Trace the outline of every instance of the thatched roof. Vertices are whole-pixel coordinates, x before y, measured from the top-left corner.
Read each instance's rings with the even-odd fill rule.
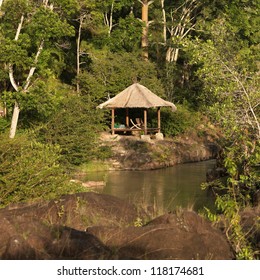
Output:
[[[138,83],[135,83],[130,86],[118,94],[114,97],[99,105],[98,108],[134,108],[138,108],[167,107],[171,107],[174,112],[176,110],[176,106],[172,103],[164,100],[149,90],[149,89]]]

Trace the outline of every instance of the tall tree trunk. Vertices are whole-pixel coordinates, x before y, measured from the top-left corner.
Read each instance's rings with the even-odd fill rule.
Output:
[[[110,37],[113,27],[113,21],[114,5],[114,0],[113,0],[111,4],[111,8],[109,12],[108,11],[104,13],[104,22],[105,24],[108,28],[108,36]]]
[[[188,35],[190,31],[194,28],[195,24],[191,24],[194,19],[191,15],[197,6],[197,0],[187,0],[176,10],[182,9],[181,15],[177,26],[174,25],[175,20],[174,19],[174,13],[172,10],[171,17],[172,25],[169,31],[171,40],[175,41],[176,45],[180,44],[183,39]],[[166,61],[168,62],[172,62],[176,63],[179,55],[179,52],[180,48],[171,46],[169,46],[166,53]]]
[[[165,8],[164,4],[165,0],[161,0],[162,15],[163,31],[163,41],[164,45],[166,45],[167,37],[167,24],[166,15]]]
[[[43,49],[44,44],[44,40],[42,40],[35,56],[34,62],[34,66],[31,67],[24,86],[22,89],[22,92],[26,92],[28,89],[30,85],[32,76],[33,76],[36,69],[36,65],[37,65],[39,57]],[[15,137],[20,111],[19,104],[16,99],[14,107],[12,118],[10,132],[9,136],[10,138],[14,138]],[[16,92],[19,92],[19,88],[15,80],[14,75],[13,66],[11,63],[9,66],[9,75],[10,81],[12,85]],[[19,38],[23,24],[24,20],[24,15],[22,15],[20,21],[20,22],[17,28],[16,34],[14,39],[16,42]],[[43,0],[43,4],[45,8],[47,8],[51,10],[53,10],[53,5],[48,6],[48,0]]]
[[[149,42],[148,37],[149,31],[148,33],[149,27],[149,26],[152,21],[149,21],[149,6],[155,1],[153,0],[150,1],[146,0],[138,0],[142,5],[142,19],[141,19],[143,23],[142,36],[141,40],[142,54],[144,60],[148,60],[148,56],[149,56],[148,52]]]
[[[9,137],[13,139],[16,133],[17,125],[19,117],[20,110],[19,105],[17,101],[15,101],[15,105],[14,106],[12,119],[11,124],[10,132]],[[26,81],[26,83],[22,90],[24,92],[26,92],[30,84],[31,80],[32,77],[36,69],[36,67],[34,66],[32,67],[31,67],[28,75]],[[13,66],[11,65],[9,65],[9,75],[11,83],[16,91],[17,93],[19,90],[18,86],[16,83],[13,74]],[[38,62],[38,59],[41,52],[43,48],[44,41],[42,41],[39,47],[35,57],[34,62],[35,66]]]
[[[113,0],[111,6],[110,16],[109,23],[109,35],[110,37],[111,33],[113,26],[113,19],[114,5],[114,0]]]
[[[17,101],[15,101],[12,118],[10,132],[9,137],[13,139],[16,133],[17,126],[19,115],[20,110],[19,105]],[[13,67],[13,66],[11,63],[9,66],[9,78],[12,85],[16,92],[20,91],[19,90],[18,86],[14,78]],[[17,28],[16,34],[14,40],[17,41],[19,37],[24,20],[24,15],[22,15],[20,21],[20,22]]]
[[[16,100],[15,103],[13,111],[11,125],[9,137],[12,138],[16,137],[15,136],[18,122],[20,110],[19,105]]]
[[[1,9],[3,2],[3,0],[0,0],[0,9]]]
[[[79,95],[80,89],[79,81],[80,67],[80,48],[81,36],[82,26],[84,19],[84,15],[80,15],[79,24],[77,40],[77,66],[76,64],[77,71],[76,69],[77,73],[76,90]]]
[[[144,0],[143,2],[142,0],[142,20],[144,24],[142,32],[142,37],[141,41],[142,53],[144,59],[147,60],[148,60],[148,11],[149,7],[148,0]]]

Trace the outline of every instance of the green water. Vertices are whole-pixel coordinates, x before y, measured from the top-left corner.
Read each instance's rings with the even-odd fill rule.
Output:
[[[206,191],[202,191],[200,187],[202,183],[206,181],[206,174],[207,170],[213,167],[216,162],[213,160],[196,163],[181,164],[173,167],[163,169],[147,171],[113,171],[105,173],[94,173],[88,176],[87,180],[105,180],[106,186],[98,192],[112,195],[136,203],[140,203],[144,205],[156,205],[157,210],[173,210],[179,207],[193,207],[193,209],[198,211],[205,206],[212,209],[214,204],[212,195]]]

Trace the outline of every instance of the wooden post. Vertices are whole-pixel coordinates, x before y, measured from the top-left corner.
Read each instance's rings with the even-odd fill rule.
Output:
[[[129,108],[126,108],[126,126],[128,129],[129,125]]]
[[[115,124],[115,109],[112,109],[111,114],[112,114],[111,117],[111,131],[112,135],[115,134],[114,126]]]
[[[147,110],[145,107],[144,112],[144,133],[146,136],[147,132]]]
[[[161,131],[161,114],[160,107],[158,107],[157,112],[158,126],[158,133],[162,132]]]

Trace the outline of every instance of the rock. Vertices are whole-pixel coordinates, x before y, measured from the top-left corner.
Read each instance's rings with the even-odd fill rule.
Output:
[[[149,142],[151,141],[151,139],[150,135],[142,135],[140,136],[141,140]]]
[[[213,169],[208,170],[206,174],[206,178],[207,182],[211,182],[217,179],[223,178],[223,177],[227,176],[227,172],[225,168],[218,167]]]
[[[27,220],[29,219],[26,217],[5,217],[3,222],[1,218],[0,243],[0,259],[18,260],[51,259],[99,259],[110,258],[111,254],[110,250],[92,234],[75,230],[67,227],[61,226],[46,225],[41,221],[34,219]]]
[[[29,218],[36,218],[48,223],[58,225],[64,225],[79,230],[85,230],[90,225],[106,225],[121,226],[134,224],[134,222],[140,214],[140,211],[132,204],[113,196],[91,192],[84,193],[80,193],[62,196],[58,199],[43,203],[38,203],[31,205],[17,205],[9,206],[8,208],[0,210],[0,214],[8,212],[8,216],[21,216]],[[144,211],[142,215],[145,215]]]
[[[70,195],[64,195],[60,199],[47,202],[32,204],[16,204],[0,210],[0,259],[95,259],[106,259],[110,258],[110,250],[100,241],[93,235],[84,231],[89,226],[97,225],[126,226],[133,224],[140,215],[141,212],[133,205],[125,201],[112,196],[89,192]]]
[[[241,224],[243,231],[247,237],[247,238],[251,243],[255,249],[256,256],[256,260],[260,258],[260,217],[260,206],[256,206],[258,207],[247,208],[243,210],[240,214],[241,218]]]
[[[233,259],[234,255],[223,233],[219,230],[212,227],[211,224],[194,212],[185,211],[179,214],[167,214],[159,217],[152,221],[144,227],[111,228],[105,227],[98,227],[88,228],[88,232],[92,233],[105,243],[109,247],[116,251],[118,259],[185,259],[189,260],[194,259]]]
[[[144,212],[137,210],[135,206],[115,197],[93,193],[82,193],[71,195],[66,195],[57,200],[34,204],[18,204],[0,210],[0,259],[134,259],[233,259],[234,256],[225,236],[220,230],[216,229],[207,221],[194,212],[190,211],[184,211],[162,215],[143,226],[134,226],[138,220],[147,221],[147,216]]]
[[[164,138],[163,134],[161,133],[156,133],[155,135],[155,139],[158,140],[163,140]]]

